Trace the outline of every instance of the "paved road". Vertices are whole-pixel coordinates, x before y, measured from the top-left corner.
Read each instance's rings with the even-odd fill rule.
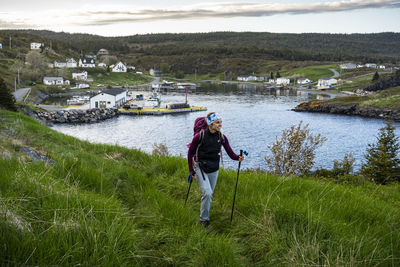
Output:
[[[29,91],[30,93],[31,88],[19,88],[21,89],[17,89],[16,92],[11,93],[14,95],[14,96],[17,102],[23,101],[24,98]]]
[[[335,78],[340,76],[339,71],[338,73],[335,69],[331,68],[330,70],[335,74],[329,78]]]

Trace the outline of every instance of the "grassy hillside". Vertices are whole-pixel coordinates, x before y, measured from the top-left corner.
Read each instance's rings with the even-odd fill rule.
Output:
[[[184,199],[188,185],[186,181],[187,167],[184,159],[175,157],[150,156],[139,151],[116,146],[92,144],[58,133],[23,115],[0,110],[0,266],[28,265],[87,266],[323,266],[400,266],[400,234],[398,230],[400,218],[400,187],[396,185],[382,187],[369,183],[354,185],[340,185],[307,178],[270,176],[253,171],[241,172],[234,220],[231,226],[229,221],[236,175],[235,171],[221,170],[212,208],[210,229],[206,231],[198,224],[200,193],[197,184],[193,184],[188,204],[184,207]],[[24,147],[35,149],[40,154],[52,159],[56,163],[36,161],[19,150]]]

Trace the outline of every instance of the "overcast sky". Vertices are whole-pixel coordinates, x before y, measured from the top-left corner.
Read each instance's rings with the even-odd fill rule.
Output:
[[[139,1],[135,0],[70,0],[66,1],[48,0],[1,0],[0,17],[0,29],[45,29],[58,31],[92,33],[107,36],[118,36],[149,33],[174,32],[249,31],[297,33],[308,32],[333,33],[365,33],[389,31],[400,32],[400,0],[307,0],[283,0],[279,1],[261,0],[256,1],[233,0],[228,1],[158,0]]]

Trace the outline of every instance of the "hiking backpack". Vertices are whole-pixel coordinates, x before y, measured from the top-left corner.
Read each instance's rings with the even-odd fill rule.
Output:
[[[198,133],[200,133],[200,141],[198,146],[196,150],[196,159],[197,157],[197,152],[199,148],[202,144],[204,136],[204,133],[208,126],[207,122],[205,117],[197,117],[194,123],[193,132],[194,130],[193,136],[197,134]],[[222,146],[225,142],[222,132],[220,132],[221,149],[220,151],[221,161],[223,165],[222,150]],[[187,144],[188,149],[189,148],[191,144],[191,142]]]

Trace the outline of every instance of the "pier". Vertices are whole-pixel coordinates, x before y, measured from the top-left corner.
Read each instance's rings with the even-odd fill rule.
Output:
[[[119,109],[119,114],[124,115],[162,115],[173,114],[184,113],[202,111],[207,111],[206,107],[195,106],[191,106],[193,107],[176,109],[160,108],[153,108],[133,109],[128,109],[130,110],[123,109]]]

